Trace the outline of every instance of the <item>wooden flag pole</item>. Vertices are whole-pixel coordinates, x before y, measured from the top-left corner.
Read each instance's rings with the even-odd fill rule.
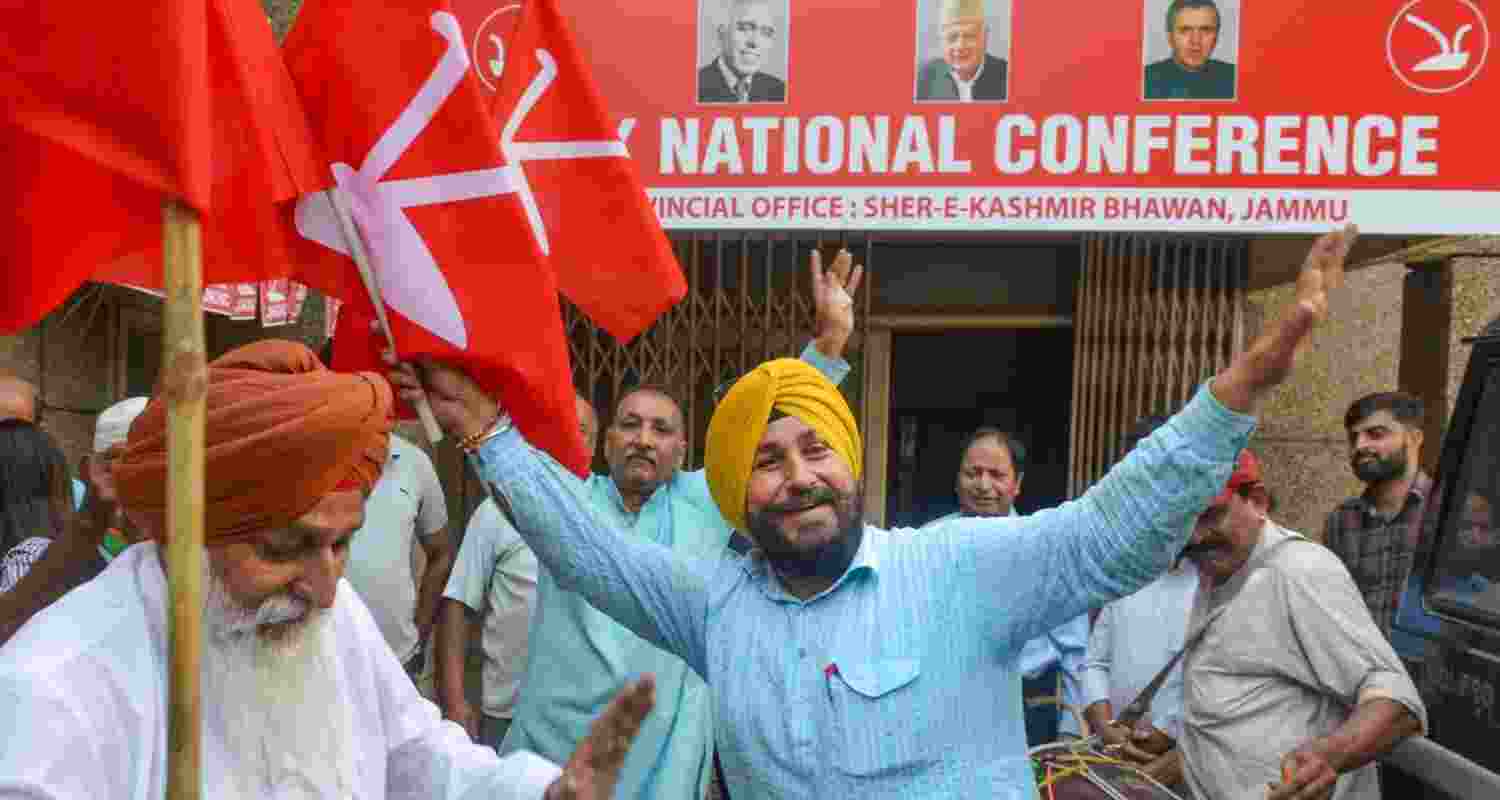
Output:
[[[169,592],[170,670],[167,800],[198,800],[202,791],[201,766],[200,658],[202,645],[204,529],[204,458],[207,373],[202,301],[201,229],[198,212],[171,198],[163,204],[164,285],[165,289],[162,391],[168,402],[167,566]]]
[[[354,222],[346,199],[337,187],[323,191],[334,211],[350,254],[355,262],[376,314],[377,321],[391,351],[396,352],[396,345],[378,283],[375,277],[364,242]],[[416,404],[416,411],[430,443],[436,445],[443,440],[444,434],[423,394]]]

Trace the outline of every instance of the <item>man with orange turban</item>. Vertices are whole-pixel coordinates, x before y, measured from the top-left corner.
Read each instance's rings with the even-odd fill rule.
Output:
[[[528,752],[498,760],[418,695],[358,596],[342,580],[350,537],[362,524],[364,500],[384,465],[392,412],[391,388],[378,374],[334,374],[300,343],[269,341],[243,346],[208,367],[205,437],[205,599],[202,659],[202,772],[205,797],[434,798],[605,798],[653,693],[649,678],[624,691],[563,770]],[[161,544],[167,529],[167,407],[158,396],[132,425],[126,450],[111,463],[117,494],[126,514],[151,540],[125,550],[103,573],[33,618],[0,653],[0,796],[161,799],[167,778],[168,594]]]
[[[390,376],[405,398],[426,390],[438,421],[466,444],[474,468],[556,581],[650,642],[677,654],[705,679],[714,701],[717,743],[731,796],[766,798],[1035,798],[1020,705],[1018,657],[1024,642],[1087,610],[1146,586],[1181,552],[1197,517],[1222,488],[1255,425],[1248,411],[1287,375],[1310,331],[1327,313],[1327,290],[1338,284],[1354,233],[1351,229],[1323,236],[1311,250],[1298,280],[1298,305],[1199,391],[1193,400],[1080,498],[1027,517],[962,519],[919,537],[862,523],[862,445],[854,418],[838,391],[814,369],[791,359],[768,362],[740,379],[717,408],[707,436],[707,477],[721,514],[756,544],[750,553],[701,564],[656,542],[625,536],[587,506],[580,482],[560,465],[526,445],[493,400],[459,370],[432,362]],[[1288,783],[1299,788],[1313,778],[1299,769]]]

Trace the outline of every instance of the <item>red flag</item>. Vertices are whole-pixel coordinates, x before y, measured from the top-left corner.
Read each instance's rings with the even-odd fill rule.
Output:
[[[446,2],[363,3],[352,0],[321,0],[305,5],[283,50],[310,120],[333,164],[339,196],[347,197],[389,313],[398,351],[406,358],[432,356],[459,363],[502,401],[529,440],[580,473],[588,462],[577,423],[555,279],[530,236],[518,196],[518,172],[504,163],[483,95],[471,75],[463,35]],[[360,283],[354,261],[340,256],[303,272],[299,280],[349,300],[342,309],[333,362],[340,368],[375,367],[380,342],[367,332],[374,311],[367,296],[339,290]],[[348,250],[329,192],[306,197],[297,204],[297,229],[332,253]]]
[[[326,185],[265,13],[255,0],[168,0],[144,4],[10,3],[0,14],[8,45],[0,50],[0,95],[6,98],[0,137],[0,186],[15,195],[15,210],[0,227],[11,261],[6,290],[0,297],[0,330],[18,330],[35,322],[87,279],[161,287],[161,202],[166,197],[177,197],[203,214],[204,281],[211,284],[286,275],[288,240],[271,204]]]
[[[624,342],[639,334],[686,294],[685,281],[617,128],[613,125],[590,72],[556,0],[524,0],[524,9],[514,0],[455,0],[471,48],[476,77],[489,93],[506,156],[520,165],[530,191],[524,195],[541,248],[547,253],[563,294],[616,338]]]

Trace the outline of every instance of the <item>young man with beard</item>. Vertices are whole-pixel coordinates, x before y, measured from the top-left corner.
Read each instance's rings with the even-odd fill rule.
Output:
[[[423,363],[422,384],[406,369],[390,375],[405,398],[427,389],[434,414],[449,433],[470,444],[471,464],[556,580],[647,640],[681,656],[706,682],[713,699],[717,742],[731,796],[765,798],[1031,798],[1036,792],[1022,727],[1017,659],[1024,642],[1096,606],[1138,590],[1163,571],[1186,543],[1194,520],[1220,491],[1255,424],[1248,412],[1287,375],[1310,331],[1328,312],[1327,290],[1339,284],[1354,231],[1349,229],[1319,238],[1302,268],[1296,306],[1201,390],[1189,404],[1079,499],[1025,517],[960,519],[924,535],[882,530],[861,522],[862,443],[853,415],[834,385],[804,362],[783,358],[762,365],[740,379],[716,408],[707,436],[706,473],[714,501],[726,520],[754,540],[752,553],[697,560],[632,535],[590,508],[585,487],[560,465],[526,445],[497,404],[461,371],[435,362]],[[1299,785],[1319,773],[1297,770],[1291,783]]]
[[[1432,489],[1432,481],[1420,468],[1424,410],[1422,400],[1402,392],[1384,392],[1367,395],[1351,405],[1344,418],[1350,451],[1350,464],[1355,474],[1367,487],[1361,495],[1347,499],[1326,517],[1322,543],[1337,554],[1352,575],[1378,628],[1389,639],[1399,599],[1412,566],[1427,498]]]
[[[206,384],[204,614],[202,648],[202,788],[204,797],[431,798],[607,798],[632,736],[653,701],[649,678],[624,691],[563,771],[530,753],[503,759],[471,741],[417,693],[362,602],[342,579],[351,535],[362,525],[363,505],[385,462],[392,411],[391,387],[376,374],[333,374],[300,343],[265,341],[235,350],[209,365]],[[158,396],[132,425],[127,449],[110,465],[124,511],[153,541],[126,550],[104,572],[33,618],[0,652],[0,797],[158,800],[167,791],[168,595],[161,541],[166,532],[167,402]]]
[[[1380,800],[1381,787],[1374,759],[1407,737],[1425,730],[1426,713],[1415,686],[1386,638],[1378,630],[1347,571],[1331,552],[1266,518],[1267,500],[1258,462],[1248,452],[1243,454],[1223,490],[1197,518],[1186,554],[1198,568],[1200,583],[1193,607],[1183,665],[1185,714],[1180,744],[1187,781],[1194,797],[1281,800],[1330,797],[1334,800]]]
[[[570,752],[617,685],[637,673],[655,674],[659,701],[626,760],[616,797],[671,800],[703,797],[712,775],[714,744],[711,701],[701,678],[679,657],[654,645],[609,617],[550,570],[540,570],[529,631],[526,663],[514,716],[499,752],[528,750],[550,758]],[[610,473],[590,475],[579,487],[584,505],[627,540],[656,543],[695,563],[713,564],[727,549],[731,530],[714,504],[702,471],[682,471],[687,445],[684,417],[676,401],[662,388],[644,385],[623,395],[604,434],[604,452]],[[818,329],[802,356],[837,381],[849,371],[841,357],[854,323],[852,297],[863,274],[844,250],[825,272],[819,254],[812,254],[809,265]]]

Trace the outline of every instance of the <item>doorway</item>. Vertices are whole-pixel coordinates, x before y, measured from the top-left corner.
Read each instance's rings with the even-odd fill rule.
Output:
[[[1023,486],[1015,507],[1022,514],[1059,504],[1067,497],[1074,342],[1072,329],[1047,327],[895,333],[891,337],[889,434],[887,469],[886,522],[892,527],[915,527],[958,509],[954,486],[964,438],[982,425],[996,426],[1016,436],[1026,449]]]

